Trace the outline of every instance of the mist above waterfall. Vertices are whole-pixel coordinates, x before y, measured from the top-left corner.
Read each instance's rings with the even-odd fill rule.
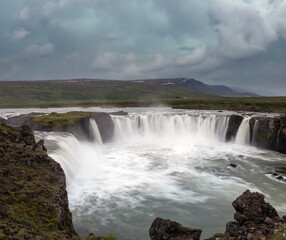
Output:
[[[286,211],[284,203],[286,199],[282,191],[284,184],[268,177],[266,173],[285,160],[285,156],[277,153],[257,149],[248,145],[249,141],[249,118],[244,119],[233,142],[224,142],[229,119],[228,114],[224,114],[167,110],[159,111],[134,109],[126,116],[112,116],[115,127],[113,140],[108,143],[102,144],[97,126],[95,121],[90,120],[90,129],[93,133],[95,142],[81,142],[72,135],[63,133],[37,133],[38,137],[45,138],[49,153],[56,161],[60,162],[66,173],[70,205],[77,231],[82,234],[92,232],[103,235],[112,231],[119,239],[133,239],[144,240],[148,239],[148,228],[156,216],[171,218],[185,225],[204,229],[204,237],[209,237],[212,233],[224,231],[225,222],[232,219],[233,212],[231,202],[246,189],[263,192],[275,207],[281,211]],[[230,164],[237,164],[235,169]]]

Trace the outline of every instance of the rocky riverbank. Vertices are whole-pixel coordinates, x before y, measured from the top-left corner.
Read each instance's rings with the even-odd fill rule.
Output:
[[[68,201],[66,189],[66,181],[64,173],[60,165],[48,156],[43,141],[35,142],[34,136],[32,130],[27,126],[15,128],[0,124],[0,131],[0,239],[11,239],[15,240],[30,239],[48,240],[49,239],[72,239],[79,240],[81,239],[74,230],[70,211],[68,205]],[[260,239],[266,239],[275,240],[286,239],[286,216],[280,218],[274,208],[269,204],[265,202],[262,194],[246,191],[232,203],[236,211],[234,217],[235,221],[227,223],[225,233],[215,235],[211,240]],[[201,230],[196,229],[186,228],[177,223],[167,220],[157,218],[152,225],[150,231],[150,238],[153,240],[169,240],[200,239]],[[89,235],[86,239],[105,239],[103,238],[97,238],[93,235]],[[284,167],[276,170],[280,172],[285,171]]]
[[[43,141],[36,142],[32,130],[27,126],[15,128],[0,124],[0,240],[24,240],[28,239],[47,240],[55,239],[70,240],[79,240],[81,239],[75,231],[73,226],[71,213],[69,209],[66,187],[66,180],[65,175],[60,165],[48,156]],[[85,239],[102,239],[91,235]]]
[[[227,223],[225,232],[216,234],[207,240],[281,240],[286,239],[286,216],[280,218],[274,208],[268,203],[264,202],[264,195],[257,193],[251,193],[248,189],[232,203],[233,206],[236,211],[233,218],[237,221],[232,221]],[[158,218],[156,218],[150,228],[149,233],[151,240],[200,240],[200,237],[202,230],[189,228],[184,227],[178,223],[169,220]]]
[[[257,147],[271,150],[286,154],[286,116],[282,116],[278,117],[251,117],[249,121],[249,127],[250,135],[249,144]],[[228,128],[226,134],[226,141],[230,141],[234,139],[242,122],[244,118],[240,115],[233,114],[229,116],[229,123]]]

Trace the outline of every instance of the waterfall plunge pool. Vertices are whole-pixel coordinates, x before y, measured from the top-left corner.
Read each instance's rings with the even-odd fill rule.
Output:
[[[281,215],[286,215],[286,208],[285,183],[276,180],[268,175],[277,166],[285,166],[286,156],[272,151],[258,149],[247,145],[248,141],[247,117],[246,116],[235,139],[229,143],[224,143],[224,137],[228,123],[227,112],[220,113],[209,111],[191,111],[164,109],[138,109],[127,109],[129,116],[114,116],[115,134],[113,141],[102,145],[95,124],[91,130],[95,134],[97,141],[93,142],[81,142],[72,135],[65,133],[51,133],[37,132],[35,137],[44,139],[49,155],[61,164],[67,176],[67,185],[70,207],[73,214],[74,226],[79,234],[85,235],[93,231],[97,236],[112,233],[120,240],[130,239],[143,240],[149,239],[148,230],[153,220],[158,216],[177,221],[186,226],[203,229],[203,238],[209,237],[215,233],[224,231],[226,222],[232,221],[234,210],[231,205],[232,201],[247,189],[263,193],[268,201],[276,208]],[[60,109],[60,111],[70,111],[79,109]],[[235,169],[230,164],[238,164]],[[58,110],[52,109],[49,112]]]

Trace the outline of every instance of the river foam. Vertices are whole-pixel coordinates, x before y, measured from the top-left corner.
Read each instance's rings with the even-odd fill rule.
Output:
[[[285,210],[284,205],[286,198],[283,193],[286,185],[268,177],[266,173],[272,171],[274,167],[285,163],[286,157],[281,154],[248,146],[249,141],[248,118],[245,118],[234,141],[229,143],[224,142],[228,119],[228,114],[209,112],[196,112],[167,110],[161,111],[135,109],[129,112],[128,116],[113,116],[115,127],[115,133],[113,141],[102,144],[98,135],[98,130],[95,121],[91,123],[96,142],[81,142],[71,135],[63,133],[37,133],[38,138],[46,138],[46,143],[50,156],[60,162],[66,173],[70,205],[76,230],[83,235],[92,232],[102,236],[112,231],[120,239],[131,239],[144,240],[148,239],[148,229],[154,219],[158,216],[178,221],[187,226],[205,229],[202,237],[208,237],[215,232],[222,232],[225,227],[225,223],[233,219],[233,210],[230,203],[245,190],[249,189],[262,192],[275,208],[281,211]],[[229,166],[236,163],[236,168]]]

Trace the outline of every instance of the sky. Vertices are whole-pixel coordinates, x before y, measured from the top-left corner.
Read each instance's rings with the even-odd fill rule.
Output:
[[[0,81],[21,80],[35,80],[89,78],[123,80],[157,78],[194,78],[208,84],[225,85],[265,95],[286,95],[286,0],[47,0],[1,0],[0,5]]]

